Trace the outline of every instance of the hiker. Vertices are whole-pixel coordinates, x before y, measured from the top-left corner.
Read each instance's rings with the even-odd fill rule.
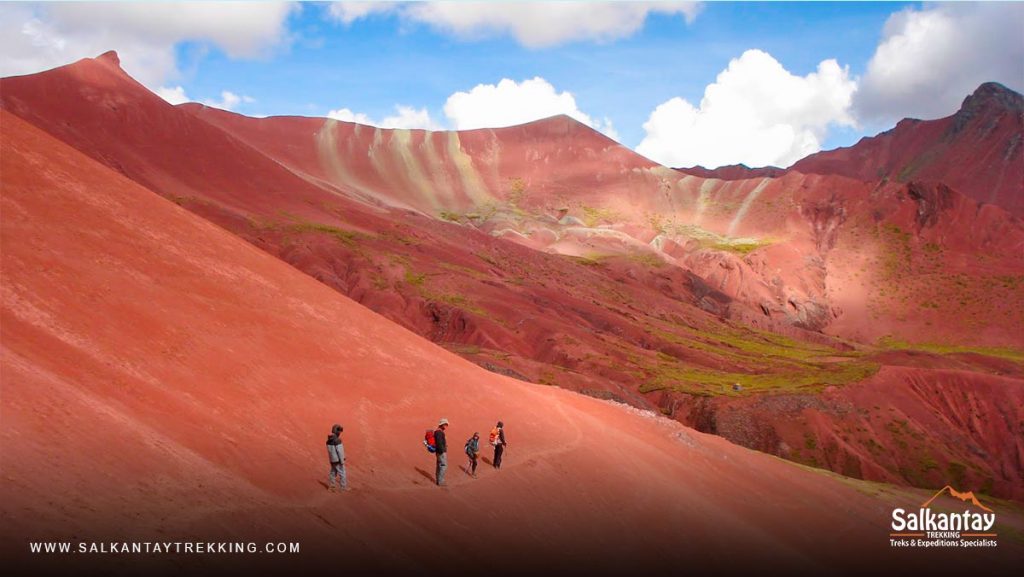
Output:
[[[434,439],[436,448],[435,452],[436,460],[436,484],[439,486],[445,486],[445,476],[447,465],[447,447],[445,431],[449,424],[447,418],[442,418],[439,422],[438,429],[434,431]]]
[[[335,491],[335,480],[337,477],[340,490],[344,491],[348,491],[345,467],[345,456],[344,447],[340,438],[343,428],[339,423],[332,426],[332,433],[328,436],[326,444],[330,463],[330,468],[328,490]]]
[[[470,475],[475,478],[477,477],[476,471],[478,463],[478,458],[480,449],[479,446],[479,432],[474,432],[473,436],[467,440],[465,447],[466,454],[469,457]]]
[[[491,431],[489,441],[494,448],[493,468],[500,469],[501,465],[502,457],[505,447],[507,444],[504,433],[502,421],[498,421],[496,427]]]

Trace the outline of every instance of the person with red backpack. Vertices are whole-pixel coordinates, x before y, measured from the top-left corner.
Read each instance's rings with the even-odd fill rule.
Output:
[[[498,421],[496,425],[492,430],[489,437],[489,442],[494,448],[494,452],[493,467],[500,470],[504,449],[507,444],[504,433],[502,421]]]
[[[445,486],[445,476],[447,465],[447,447],[445,431],[449,424],[447,418],[441,418],[438,427],[433,433],[435,447],[436,465],[436,471],[435,478],[437,486]]]

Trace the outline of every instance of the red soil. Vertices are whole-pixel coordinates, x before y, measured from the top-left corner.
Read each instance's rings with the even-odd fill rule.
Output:
[[[870,495],[838,480],[688,430],[675,423],[558,389],[522,383],[483,371],[378,316],[296,270],[196,217],[6,112],[0,112],[3,142],[3,401],[0,433],[3,449],[2,545],[9,562],[39,569],[111,570],[272,567],[275,559],[210,557],[27,557],[25,542],[38,539],[160,539],[301,540],[303,555],[281,562],[345,562],[345,569],[493,570],[484,539],[502,542],[502,570],[639,571],[685,566],[718,569],[767,563],[804,571],[882,565],[912,571],[939,564],[1010,563],[1021,551],[1009,538],[998,550],[903,556],[886,545],[888,507],[925,500],[925,492]],[[451,419],[453,444],[500,417],[507,421],[511,446],[506,469],[469,481],[453,454],[448,491],[429,484],[430,457],[419,446],[418,435],[441,415]],[[324,435],[333,421],[344,422],[353,493],[333,496],[324,492]],[[1022,520],[1008,511],[999,522],[1020,527]]]
[[[733,332],[757,339],[748,326],[843,350],[852,347],[832,337],[868,343],[887,335],[903,340],[1022,347],[1024,318],[1024,224],[997,206],[980,205],[945,185],[923,182],[877,184],[843,176],[791,173],[776,178],[704,179],[658,166],[571,119],[558,117],[518,127],[457,133],[386,130],[306,117],[254,119],[196,105],[170,106],[125,75],[111,55],[38,74],[0,80],[0,106],[111,169],[236,234],[367,307],[493,371],[654,409],[658,396],[638,393],[652,376],[649,369],[668,358],[687,368],[747,373],[778,370],[772,363],[752,365],[665,336]],[[990,471],[997,494],[1009,495],[1022,470],[1020,465]],[[1018,363],[986,357],[966,364],[983,374],[1018,371]],[[861,470],[885,469],[888,479],[932,484],[900,474],[896,460],[878,459]],[[991,452],[1015,450],[1011,439],[992,437]],[[754,437],[734,436],[735,441],[770,451]],[[933,450],[955,455],[959,448],[936,441]],[[975,430],[958,421],[955,435],[971,437]],[[817,463],[845,469],[820,455]],[[903,364],[882,354],[880,364]],[[946,355],[932,367],[953,361]]]

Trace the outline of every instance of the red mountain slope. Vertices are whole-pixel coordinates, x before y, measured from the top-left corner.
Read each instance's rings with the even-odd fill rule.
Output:
[[[983,558],[970,552],[907,559],[887,547],[878,510],[927,495],[888,492],[873,497],[839,480],[748,451],[626,408],[547,387],[520,383],[481,370],[357,305],[292,268],[188,213],[4,111],[2,115],[2,346],[4,399],[0,424],[4,464],[1,536],[9,565],[54,570],[98,571],[267,569],[280,563],[333,566],[341,555],[348,571],[533,570],[646,571],[686,565],[718,570],[763,562],[805,571],[876,564],[920,571],[940,562],[969,565]],[[108,540],[163,540],[300,541],[301,556],[29,556],[25,542],[41,539]],[[418,445],[417,436],[441,414],[452,420],[452,444],[499,416],[508,423],[511,448],[505,469],[468,480],[453,455],[449,490],[439,490],[427,480],[431,459]],[[323,491],[323,438],[329,423],[344,422],[353,493],[334,496]],[[984,551],[986,564],[1008,563],[1021,552],[1011,541],[996,552]],[[488,549],[476,547],[483,534],[503,544],[502,566],[494,566]],[[1020,518],[1007,513],[1006,526],[1020,526]],[[744,543],[742,560],[734,554],[737,539]],[[58,462],[60,483],[51,479]]]
[[[701,412],[677,410],[677,404],[712,397],[729,406],[768,394],[819,395],[828,387],[860,382],[886,365],[903,362],[899,349],[918,346],[904,341],[938,341],[948,348],[926,358],[939,366],[1020,380],[1020,353],[990,348],[1022,346],[1024,230],[1020,221],[995,206],[981,206],[946,186],[923,182],[875,184],[840,176],[789,173],[781,177],[727,181],[686,176],[651,163],[573,120],[559,117],[507,129],[446,133],[383,130],[320,119],[292,118],[252,119],[196,105],[171,107],[126,76],[111,55],[32,76],[0,80],[1,106],[153,191],[218,224],[366,306],[493,371],[664,411],[711,432]],[[967,440],[993,454],[1014,450],[1010,436],[981,435],[968,421],[956,420],[930,450],[953,456]],[[867,448],[884,437],[863,437],[856,451],[865,471],[884,471],[875,477],[919,484],[934,482]],[[981,470],[976,477],[1007,497],[1021,473],[1018,465]],[[739,443],[810,462],[775,445],[723,426],[716,431]],[[785,430],[792,416],[767,404],[758,409],[769,426]],[[842,462],[817,455],[816,462],[843,471]],[[884,370],[887,386],[907,386]],[[808,428],[792,434],[835,434]]]
[[[959,111],[949,117],[928,121],[905,119],[893,129],[873,137],[865,138],[852,147],[817,153],[795,163],[789,170],[805,173],[837,174],[870,181],[885,179],[901,182],[913,180],[940,181],[980,202],[998,205],[1019,217],[1024,216],[1024,96],[996,83],[985,83],[965,99]]]

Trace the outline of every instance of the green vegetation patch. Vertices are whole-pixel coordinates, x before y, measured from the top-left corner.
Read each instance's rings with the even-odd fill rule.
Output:
[[[799,370],[771,373],[736,373],[681,366],[677,363],[660,362],[655,370],[649,374],[647,382],[640,387],[643,393],[660,390],[669,390],[688,394],[740,396],[761,393],[818,393],[830,385],[843,385],[863,380],[877,373],[880,368],[879,364],[855,360],[841,362],[825,363]]]
[[[621,219],[621,214],[616,210],[603,207],[594,207],[583,205],[581,208],[583,215],[582,220],[586,226],[592,228],[602,223],[611,223]]]
[[[907,350],[920,351],[943,355],[971,353],[1014,361],[1019,363],[1024,362],[1024,351],[1008,347],[989,347],[966,345],[954,345],[930,343],[911,343],[888,337],[882,337],[877,342],[878,347],[889,350]]]
[[[328,235],[333,237],[343,244],[350,247],[355,246],[358,240],[366,238],[366,234],[346,230],[330,225],[312,222],[297,222],[288,224],[285,230],[291,233],[301,234],[306,233],[315,233]]]
[[[764,240],[750,239],[736,239],[734,240],[728,240],[724,242],[715,242],[705,246],[713,249],[726,252],[730,252],[742,255],[747,255],[760,248],[773,243]]]
[[[455,223],[462,223],[463,215],[453,212],[442,210],[439,214],[440,218],[443,220]]]

